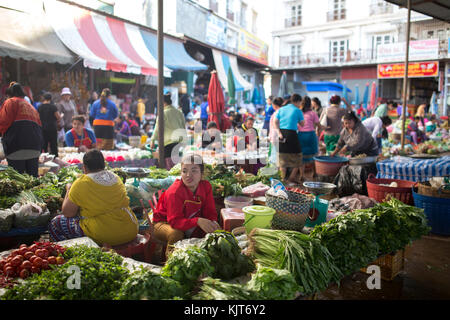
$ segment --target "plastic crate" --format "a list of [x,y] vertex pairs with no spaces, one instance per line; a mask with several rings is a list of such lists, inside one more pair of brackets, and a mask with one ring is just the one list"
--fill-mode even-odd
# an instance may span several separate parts
[[433,197],[422,195],[417,193],[415,186],[412,189],[414,201],[416,207],[424,209],[424,212],[428,220],[428,225],[432,228],[431,233],[439,235],[450,235],[450,199]]
[[[416,183],[412,181],[393,179],[378,179],[371,173],[366,181],[368,196],[374,199],[379,202],[383,202],[389,194],[406,204],[410,205],[414,205],[414,200],[412,194],[412,186]],[[390,184],[395,181],[399,187],[390,187],[379,185],[382,184]]]
[[[380,267],[381,275],[381,279],[388,281],[392,281],[400,272],[404,270],[405,253],[405,249],[399,250],[393,254],[387,254],[380,257],[373,262],[368,265],[375,265]],[[361,272],[367,273],[367,268],[361,268]]]

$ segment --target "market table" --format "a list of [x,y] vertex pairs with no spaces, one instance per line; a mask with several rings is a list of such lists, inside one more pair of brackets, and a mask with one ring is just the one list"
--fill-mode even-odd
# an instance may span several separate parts
[[408,157],[397,156],[377,163],[377,178],[406,180],[419,182],[427,180],[432,177],[446,176],[450,176],[450,156],[445,156],[435,159],[415,159]]

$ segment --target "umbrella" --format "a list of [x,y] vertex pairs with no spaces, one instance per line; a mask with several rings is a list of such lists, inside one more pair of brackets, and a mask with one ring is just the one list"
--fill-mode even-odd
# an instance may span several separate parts
[[222,130],[222,120],[225,104],[223,92],[217,75],[217,71],[211,72],[211,77],[208,90],[208,94],[209,114],[208,121],[213,121],[217,123],[219,130]]
[[376,85],[375,80],[372,84],[370,100],[370,109],[368,110],[374,110],[374,109],[376,105]]
[[355,105],[358,106],[360,102],[359,99],[360,101],[359,94],[359,87],[357,84],[355,87]]
[[365,89],[363,97],[363,105],[364,109],[366,109],[367,111],[368,103],[369,87],[369,83],[367,83]]
[[281,77],[280,82],[278,96],[280,97],[284,97],[290,93],[288,93],[287,82],[287,78],[286,71],[284,71]]
[[438,105],[436,99],[436,92],[433,92],[433,93],[430,100],[430,109],[429,109],[431,114],[435,115],[437,118],[438,114]]
[[233,105],[237,104],[236,103],[236,99],[235,98],[236,92],[235,87],[234,76],[231,67],[229,67],[228,72],[228,90],[229,98],[228,104]]
[[261,99],[260,94],[257,87],[254,87],[252,98],[252,103],[255,105],[260,105],[261,103]]

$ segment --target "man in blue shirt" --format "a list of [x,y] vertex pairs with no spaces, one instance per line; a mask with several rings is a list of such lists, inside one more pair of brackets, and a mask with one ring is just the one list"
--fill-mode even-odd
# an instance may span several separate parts
[[[302,100],[301,96],[297,94],[293,94],[291,98],[290,103],[284,106],[279,109],[274,122],[279,138],[279,156],[278,167],[281,169],[283,178],[287,183],[294,184],[298,183],[296,179],[302,165],[302,155],[301,148],[297,133],[298,125],[303,126],[304,122],[303,112],[299,108]],[[288,167],[292,169],[288,179],[286,181],[287,175],[287,171]]]
[[266,129],[268,134],[270,130],[270,119],[272,115],[275,111],[272,105],[273,96],[269,96],[268,100],[267,98],[267,103],[265,109],[265,117],[263,129]]
[[204,95],[202,104],[200,105],[201,111],[200,120],[201,118],[202,124],[202,129],[205,130],[206,130],[208,121],[208,113],[209,109],[208,100],[208,96],[206,95]]

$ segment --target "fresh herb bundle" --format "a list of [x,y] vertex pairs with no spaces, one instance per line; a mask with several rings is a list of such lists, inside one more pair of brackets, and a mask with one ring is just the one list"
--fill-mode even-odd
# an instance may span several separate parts
[[268,300],[291,300],[295,298],[298,291],[299,287],[292,273],[284,269],[275,269],[258,265],[257,271],[252,276],[251,280],[246,285],[247,288],[258,293],[261,299]]
[[258,293],[254,291],[249,289],[245,286],[239,284],[235,284],[224,282],[219,279],[216,279],[209,277],[202,279],[202,284],[200,288],[199,292],[192,297],[193,300],[255,300],[259,299]]
[[342,274],[336,266],[330,253],[319,241],[299,232],[287,230],[276,230],[255,228],[249,235],[250,245],[247,252],[257,260],[255,261],[263,266],[279,269],[285,269],[291,272],[295,278],[299,286],[299,291],[308,294],[319,292],[327,288],[330,283],[337,281],[341,278]]
[[215,231],[217,232],[207,234],[206,236],[200,245],[201,248],[207,251],[212,265],[214,269],[212,276],[215,278],[219,278],[225,280],[229,280],[246,274],[255,270],[255,265],[251,259],[241,253],[241,250],[235,237],[231,233],[224,231]]
[[319,240],[329,251],[332,255],[336,266],[341,270],[344,275],[348,275],[366,266],[377,258],[379,250],[379,246],[376,240],[375,228],[375,224],[371,216],[366,212],[352,212],[344,215],[340,215],[326,223],[316,226],[310,234],[311,237]]

